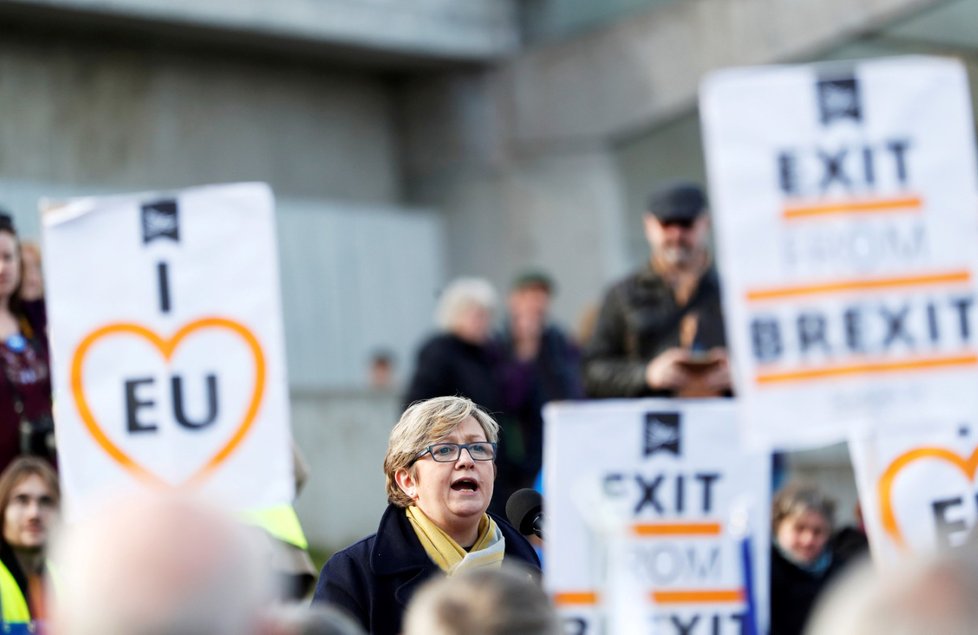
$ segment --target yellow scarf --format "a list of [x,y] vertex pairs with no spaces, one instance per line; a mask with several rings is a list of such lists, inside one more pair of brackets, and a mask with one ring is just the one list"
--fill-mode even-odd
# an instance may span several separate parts
[[466,552],[461,546],[427,517],[420,509],[413,505],[406,509],[407,518],[430,559],[438,565],[440,569],[450,576],[463,570],[479,568],[497,568],[501,566],[505,549],[505,541],[495,522],[484,513],[479,525],[479,535],[470,552]]

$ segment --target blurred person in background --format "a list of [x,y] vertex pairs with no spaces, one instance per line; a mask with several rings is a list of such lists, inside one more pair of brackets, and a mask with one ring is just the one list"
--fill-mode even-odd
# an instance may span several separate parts
[[22,282],[20,292],[20,298],[26,302],[34,302],[44,299],[44,286],[41,253],[39,245],[32,241],[24,241],[21,246],[22,264]]
[[709,222],[706,197],[701,187],[691,183],[678,183],[664,188],[652,195],[644,219],[645,234],[651,248],[651,258],[645,267],[613,285],[604,298],[593,333],[584,353],[584,383],[591,397],[718,396],[730,393],[731,381],[726,350],[719,283],[709,250]]
[[55,635],[258,635],[263,633],[263,614],[273,596],[272,579],[259,555],[268,551],[255,542],[266,538],[237,524],[208,504],[171,494],[144,493],[130,499],[117,501],[67,530],[56,548],[55,560],[58,564],[58,589],[53,601],[51,632]]
[[563,630],[555,610],[538,582],[527,570],[514,566],[505,566],[500,569],[486,569],[471,571],[450,579],[443,579],[430,582],[416,594],[406,612],[404,635],[561,635]]
[[371,390],[380,391],[388,391],[394,389],[394,373],[395,359],[394,355],[391,351],[384,349],[379,349],[371,354],[369,361],[369,386]]
[[368,632],[378,635],[395,635],[402,630],[402,615],[409,601],[421,584],[432,577],[453,576],[469,569],[498,568],[505,561],[516,560],[539,570],[539,562],[531,545],[503,519],[487,513],[496,474],[495,459],[498,423],[469,399],[458,397],[440,397],[413,404],[405,411],[391,432],[384,464],[388,504],[376,533],[333,555],[322,569],[313,601],[334,604],[350,612]]
[[835,503],[813,485],[793,481],[776,493],[772,506],[771,593],[771,635],[801,635],[812,609],[825,586],[847,563],[834,548],[833,536]]
[[58,478],[51,467],[44,460],[34,457],[22,457],[14,460],[0,475],[0,517],[2,521],[2,535],[0,539],[0,633],[35,632],[39,623],[47,618],[45,595],[49,585],[47,555],[52,530],[57,522],[60,497]]
[[416,366],[405,396],[405,407],[417,401],[442,396],[465,396],[489,412],[498,413],[501,409],[501,400],[497,374],[498,363],[489,346],[492,332],[493,313],[497,300],[496,292],[488,281],[478,278],[459,278],[450,283],[441,294],[436,314],[441,332],[431,337],[423,344],[417,357]]
[[4,469],[17,455],[38,455],[56,464],[51,389],[45,317],[42,302],[25,302],[20,296],[22,264],[20,244],[11,216],[0,210],[0,470]]
[[978,557],[972,545],[968,548],[936,554],[916,556],[882,570],[876,568],[867,560],[846,573],[827,591],[815,610],[806,633],[810,635],[972,635],[978,630]]
[[507,315],[503,327],[494,340],[500,359],[499,375],[504,414],[500,419],[502,434],[499,459],[500,475],[496,482],[496,502],[504,504],[510,494],[521,488],[532,486],[542,466],[543,442],[543,406],[548,402],[583,398],[583,390],[580,377],[580,357],[576,346],[566,334],[549,320],[549,312],[554,286],[551,278],[542,272],[527,271],[514,278],[507,300]]

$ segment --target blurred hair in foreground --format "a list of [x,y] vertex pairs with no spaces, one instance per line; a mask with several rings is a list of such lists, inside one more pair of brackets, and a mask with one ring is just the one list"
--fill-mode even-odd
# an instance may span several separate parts
[[267,554],[266,538],[255,530],[249,530],[204,503],[170,494],[145,494],[116,502],[66,531],[54,554],[59,566],[51,633],[58,635],[256,635],[261,632],[261,616],[273,595],[271,576],[260,554]]
[[366,635],[357,622],[342,610],[336,607],[315,604],[311,606],[304,603],[274,607],[267,613],[265,622],[268,629],[268,635]]
[[537,579],[526,568],[505,564],[501,569],[476,569],[457,576],[437,579],[424,586],[413,598],[405,616],[404,635],[560,635],[562,631],[555,611]]
[[807,630],[807,635],[970,635],[978,631],[978,554],[961,549],[940,554],[916,558],[884,570],[875,570],[868,560],[855,567],[827,591],[815,612]]

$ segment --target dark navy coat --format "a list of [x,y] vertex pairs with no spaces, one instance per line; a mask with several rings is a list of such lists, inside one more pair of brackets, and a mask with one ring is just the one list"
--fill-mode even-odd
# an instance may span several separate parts
[[[377,533],[362,540],[333,555],[322,569],[312,602],[324,602],[339,606],[353,615],[370,634],[377,635],[398,635],[401,631],[403,613],[414,592],[428,579],[440,573],[440,569],[428,556],[411,526],[404,509],[389,505],[382,517]],[[505,560],[515,560],[539,570],[540,564],[532,545],[510,525],[496,516],[492,516],[505,540]]]

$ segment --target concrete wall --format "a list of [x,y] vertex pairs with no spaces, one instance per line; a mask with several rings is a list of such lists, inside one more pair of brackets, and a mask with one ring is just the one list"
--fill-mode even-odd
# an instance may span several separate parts
[[809,55],[851,35],[877,27],[887,19],[937,4],[939,0],[797,0],[789,4],[779,0],[688,0],[660,5],[584,35],[532,48],[492,70],[410,78],[402,83],[398,97],[405,103],[405,169],[408,199],[416,204],[444,209],[449,227],[449,270],[461,273],[481,273],[504,285],[513,271],[529,263],[553,271],[562,287],[554,311],[564,323],[575,323],[587,306],[597,300],[608,282],[645,258],[638,218],[649,190],[659,181],[675,176],[703,175],[695,118],[690,117],[700,79],[706,72],[729,65],[771,63]]
[[600,2],[582,2],[578,0],[522,0],[522,18],[524,37],[531,44],[568,38],[629,18],[653,6],[683,0],[604,0]]
[[278,202],[279,254],[290,385],[309,390],[365,388],[368,384],[368,359],[380,348],[394,355],[396,380],[404,382],[413,368],[417,345],[433,327],[436,295],[446,279],[443,218],[433,211],[315,201],[299,202],[285,199]]
[[[10,205],[26,236],[38,237],[37,198],[167,189],[212,182],[252,180],[269,181],[278,196],[286,338],[294,384],[307,390],[293,394],[294,434],[309,456],[314,476],[303,500],[302,515],[312,539],[321,544],[336,545],[374,527],[384,500],[377,453],[383,453],[389,428],[396,419],[398,397],[320,392],[330,387],[362,385],[366,378],[366,352],[378,344],[393,344],[402,371],[408,367],[417,340],[430,328],[434,293],[444,278],[440,219],[430,211],[402,208],[398,118],[386,77],[319,64],[144,45],[130,40],[52,37],[30,32],[11,33],[0,27],[0,204]],[[396,337],[396,342],[367,340]]]
[[285,66],[251,59],[187,53],[91,40],[48,40],[37,37],[0,37],[0,113],[0,178],[38,181],[69,185],[132,189],[158,189],[222,181],[265,180],[282,196],[394,203],[400,198],[400,177],[393,109],[385,83],[373,76],[296,63]]
[[309,481],[296,502],[296,509],[311,543],[323,549],[334,550],[341,548],[375,531],[386,503],[383,461],[390,431],[400,416],[400,399],[392,393],[363,391],[292,391],[293,428],[297,446],[310,464]]
[[515,51],[519,41],[515,0],[341,0],[127,0],[6,0],[0,10],[19,17],[32,17],[43,20],[72,20],[76,26],[108,23],[126,29],[205,39],[220,34],[221,39],[247,46],[258,44],[303,46],[312,51],[326,47],[333,50],[346,49],[361,56],[372,52],[391,54],[383,58],[389,63],[397,59],[393,56],[475,61],[497,58]]
[[776,63],[807,57],[908,13],[940,4],[940,0],[755,0],[687,0],[660,6],[585,36],[528,51],[507,66],[511,119],[510,138],[521,147],[552,148],[595,140],[608,140],[641,131],[692,107],[702,75],[712,70],[730,66]]

